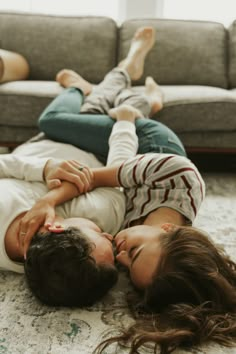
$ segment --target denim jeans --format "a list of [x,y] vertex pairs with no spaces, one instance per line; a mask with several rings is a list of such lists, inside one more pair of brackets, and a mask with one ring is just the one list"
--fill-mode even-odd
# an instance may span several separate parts
[[[107,115],[84,113],[80,114],[80,109],[83,102],[83,95],[80,90],[73,88],[67,88],[51,102],[41,115],[39,119],[39,128],[51,139],[65,143],[69,143],[94,154],[105,164],[109,149],[108,140],[115,121]],[[154,120],[144,118],[136,119],[136,131],[139,141],[139,146],[138,153],[158,152],[163,153],[169,153],[186,156],[186,153],[182,143],[173,131],[163,124]]]

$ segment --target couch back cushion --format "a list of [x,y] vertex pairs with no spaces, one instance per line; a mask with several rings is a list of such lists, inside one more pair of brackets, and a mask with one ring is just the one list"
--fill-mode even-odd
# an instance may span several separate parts
[[224,88],[228,86],[227,77],[227,33],[223,25],[215,22],[156,19],[144,20],[138,19],[136,20],[130,20],[123,23],[120,28],[119,45],[119,60],[123,59],[127,54],[131,38],[138,27],[145,26],[153,26],[156,30],[156,44],[146,59],[144,74],[138,84],[143,84],[145,76],[150,75],[159,83],[165,85],[205,85],[222,87]]
[[236,87],[236,19],[232,24],[229,29],[229,81],[231,89]]
[[77,71],[88,80],[97,83],[101,81],[106,73],[114,67],[116,63],[117,33],[117,28],[116,24],[112,19],[104,17],[71,17],[53,16],[12,13],[0,13],[0,45],[2,49],[16,51],[25,56],[29,63],[31,71],[30,75],[30,79],[35,80],[54,80],[57,72],[63,68],[68,68]]

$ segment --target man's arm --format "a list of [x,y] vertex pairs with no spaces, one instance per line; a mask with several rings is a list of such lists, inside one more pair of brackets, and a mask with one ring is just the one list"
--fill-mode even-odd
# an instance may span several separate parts
[[[65,174],[70,175],[72,171],[76,170],[78,174],[75,176],[72,173],[72,183],[59,181],[59,184],[57,188],[51,190],[35,203],[35,205],[25,214],[20,223],[18,234],[18,240],[20,248],[23,250],[24,258],[34,233],[43,225],[47,228],[53,224],[55,217],[55,207],[81,194],[85,193],[91,189],[92,174],[89,168],[80,165],[77,161],[71,161],[60,163],[63,167],[61,171],[62,175],[59,176],[63,178]],[[46,164],[43,173],[44,177],[51,176],[51,169],[55,164],[58,165],[58,162],[54,160],[49,160]],[[50,183],[55,183],[56,179],[50,179]],[[73,183],[75,177],[76,178],[77,184]],[[20,237],[21,233],[25,235],[24,238]],[[69,169],[65,170],[65,165]],[[60,172],[60,168],[56,170]]]
[[[21,220],[19,228],[18,237],[19,246],[23,253],[24,257],[26,256],[26,253],[32,239],[33,235],[37,232],[39,228],[43,225],[47,228],[54,224],[55,216],[55,207],[79,195],[80,193],[77,188],[73,183],[63,182],[60,187],[54,189],[49,191],[46,195],[39,199],[35,204],[25,215]],[[24,233],[24,238],[19,236]]]
[[30,181],[43,181],[43,170],[45,165],[49,158],[26,157],[22,157],[11,154],[0,155],[0,178],[13,178],[25,180]]
[[89,168],[83,165],[83,170],[81,169],[81,165],[79,161],[70,160],[61,162],[60,160],[54,159],[22,156],[10,154],[0,155],[0,178],[12,178],[34,182],[45,182],[45,176],[48,170],[55,166],[59,166],[57,173],[57,179],[50,175],[50,171],[48,172],[49,176],[46,181],[49,189],[61,186],[62,181],[67,181],[75,184],[80,193],[86,193],[90,188],[91,174]]

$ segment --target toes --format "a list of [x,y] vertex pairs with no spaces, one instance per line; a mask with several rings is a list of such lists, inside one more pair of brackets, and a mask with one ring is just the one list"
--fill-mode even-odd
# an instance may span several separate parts
[[67,77],[79,78],[79,75],[75,72],[73,70],[67,69],[63,69],[59,71],[56,76],[56,81],[61,81],[65,79]]
[[62,80],[60,79],[64,76],[67,71],[67,69],[63,69],[59,71],[56,76],[56,81]]

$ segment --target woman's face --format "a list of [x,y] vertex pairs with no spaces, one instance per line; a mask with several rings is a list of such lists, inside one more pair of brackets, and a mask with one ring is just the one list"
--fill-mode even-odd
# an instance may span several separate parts
[[147,287],[151,282],[159,261],[161,253],[161,249],[159,240],[159,236],[165,231],[160,227],[154,226],[140,225],[125,229],[118,233],[115,238],[117,253],[116,260],[129,269],[131,279],[135,286],[142,289]]

